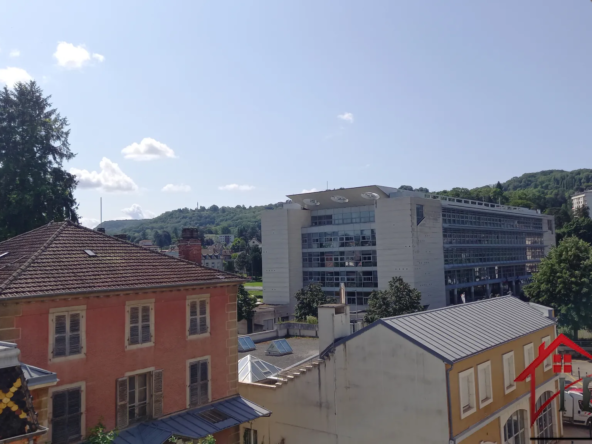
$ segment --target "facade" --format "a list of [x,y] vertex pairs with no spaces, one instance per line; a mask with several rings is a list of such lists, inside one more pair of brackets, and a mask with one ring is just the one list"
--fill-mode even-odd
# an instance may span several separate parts
[[[117,440],[139,444],[161,444],[176,434],[169,421],[158,428],[161,432],[142,435],[158,418],[191,412],[190,417],[198,422],[194,438],[203,437],[199,433],[214,433],[218,443],[238,443],[238,423],[248,415],[233,416],[228,406],[232,405],[257,417],[263,413],[238,396],[236,362],[237,356],[236,297],[238,285],[242,280],[237,276],[200,266],[201,248],[196,229],[184,229],[179,246],[180,260],[68,222],[50,224],[0,243],[0,338],[17,343],[24,362],[58,375],[60,380],[46,384],[47,432],[43,440],[56,444],[81,441],[100,420],[109,429],[118,428],[121,432]],[[210,417],[210,427],[204,427],[199,411],[218,409],[233,420],[221,423]]]
[[202,265],[206,267],[212,268],[223,271],[223,261],[219,254],[202,254]]
[[572,201],[572,210],[574,211],[585,206],[586,207],[590,208],[590,204],[592,203],[592,190],[589,190],[575,195],[571,197]]
[[392,277],[399,276],[422,293],[423,303],[431,309],[461,302],[460,294],[464,293],[467,302],[498,294],[519,294],[522,286],[536,272],[538,264],[555,242],[553,217],[528,209],[433,195],[428,193],[407,191],[379,186],[355,188],[291,195],[292,203],[284,204],[283,208],[265,211],[262,216],[262,233],[267,242],[263,259],[264,299],[265,303],[284,305],[286,312],[293,313],[295,293],[305,285],[320,282],[325,292],[332,296],[337,296],[340,283],[346,283],[347,303],[359,309],[366,307],[370,293],[376,289],[385,289]]
[[250,247],[258,246],[261,250],[262,251],[263,251],[263,247],[262,242],[259,241],[255,238],[251,239],[248,243]]
[[[313,442],[317,444],[344,442],[377,442],[475,444],[489,443],[508,444],[529,443],[531,437],[562,436],[562,424],[557,401],[553,400],[534,427],[530,428],[530,383],[514,380],[534,358],[541,343],[548,343],[555,338],[555,323],[536,308],[511,296],[506,296],[381,320],[349,336],[349,306],[344,304],[325,305],[319,308],[319,356],[278,373],[266,380],[239,382],[239,393],[272,412],[272,416],[243,425],[241,435],[257,436],[259,442]],[[536,402],[538,407],[558,390],[558,379],[550,364],[536,370]]]
[[210,239],[214,241],[216,243],[220,243],[224,245],[228,245],[232,243],[236,237],[232,234],[205,234],[204,237],[206,239]]

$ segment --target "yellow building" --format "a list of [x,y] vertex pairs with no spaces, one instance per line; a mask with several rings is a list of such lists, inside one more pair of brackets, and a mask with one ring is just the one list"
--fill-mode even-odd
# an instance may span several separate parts
[[[548,309],[523,302],[513,297],[502,297],[380,320],[349,336],[349,307],[345,305],[327,305],[319,308],[319,356],[256,383],[239,383],[240,394],[274,413],[243,426],[242,439],[248,444],[345,443],[373,442],[477,444],[490,443],[526,444],[533,436],[562,436],[562,429],[556,401],[552,402],[534,426],[530,427],[529,382],[514,382],[515,377],[535,358],[541,342],[550,343],[556,336],[555,322]],[[536,402],[539,406],[558,389],[550,358],[536,373]]]

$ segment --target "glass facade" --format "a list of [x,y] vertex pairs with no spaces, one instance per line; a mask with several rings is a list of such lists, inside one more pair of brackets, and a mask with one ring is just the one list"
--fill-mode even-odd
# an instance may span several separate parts
[[337,290],[339,287],[340,283],[345,283],[345,287],[364,287],[375,288],[378,286],[377,271],[313,271],[303,270],[303,282],[304,286],[314,283],[320,283],[322,287],[333,287]]
[[367,229],[363,230],[348,230],[327,232],[311,233],[302,233],[302,249],[315,248],[335,248],[346,247],[369,246],[376,246],[376,235],[374,229]]
[[456,225],[480,227],[507,229],[532,230],[543,231],[542,219],[522,216],[502,215],[475,211],[471,211],[452,208],[443,207],[442,212],[442,221],[443,225]]
[[538,262],[531,264],[482,267],[469,268],[450,270],[446,270],[445,275],[446,285],[453,285],[470,283],[515,277],[524,277],[532,274],[538,271]]
[[487,263],[495,263],[512,262],[534,260],[541,260],[544,256],[544,247],[503,247],[483,248],[461,247],[455,247],[451,248],[445,248],[444,253],[444,265],[457,265]]
[[506,231],[482,230],[470,230],[454,228],[450,229],[444,229],[443,238],[444,245],[543,245],[543,234],[532,232]]
[[326,267],[375,267],[377,264],[375,250],[355,250],[353,251],[336,251],[314,252],[303,253],[303,268]]
[[373,206],[365,206],[363,207],[352,207],[340,209],[322,210],[313,210],[311,213],[311,226],[336,225],[375,222],[375,214]]

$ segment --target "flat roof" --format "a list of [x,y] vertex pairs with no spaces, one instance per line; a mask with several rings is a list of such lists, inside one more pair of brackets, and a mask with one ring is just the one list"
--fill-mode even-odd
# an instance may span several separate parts
[[266,355],[266,351],[273,340],[256,343],[256,350],[246,351],[248,352],[238,353],[238,361],[248,355],[258,358],[282,369],[285,369],[306,359],[311,358],[319,354],[319,338],[290,337],[292,338],[285,338],[292,349],[294,353],[281,356],[276,356]]

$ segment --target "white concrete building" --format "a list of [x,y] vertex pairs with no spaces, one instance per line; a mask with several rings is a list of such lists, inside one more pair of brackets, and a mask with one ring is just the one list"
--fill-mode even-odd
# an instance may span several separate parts
[[460,295],[464,292],[467,301],[477,300],[492,294],[519,294],[521,287],[537,269],[538,264],[555,242],[553,217],[534,210],[435,195],[380,186],[361,187],[290,195],[291,202],[278,209],[265,211],[262,216],[262,233],[267,245],[263,257],[264,303],[283,305],[286,314],[293,314],[295,292],[311,283],[318,282],[329,295],[337,295],[340,283],[344,282],[347,290],[347,303],[361,309],[366,307],[369,294],[375,289],[385,289],[392,277],[399,276],[422,293],[423,303],[431,309],[460,302]]
[[571,196],[572,202],[572,210],[575,211],[584,206],[590,208],[590,204],[592,203],[592,190],[588,190],[581,193]]

